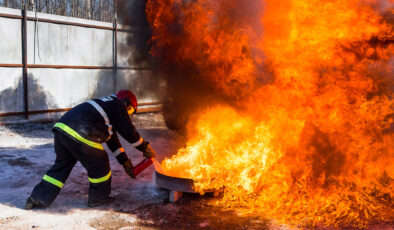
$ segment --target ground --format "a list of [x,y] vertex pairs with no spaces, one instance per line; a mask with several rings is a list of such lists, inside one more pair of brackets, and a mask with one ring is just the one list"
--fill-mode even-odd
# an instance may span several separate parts
[[[52,164],[55,158],[53,147],[53,135],[51,131],[52,123],[24,123],[22,124],[6,125],[0,126],[0,229],[184,229],[188,228],[221,229],[248,229],[252,228],[259,229],[267,227],[267,223],[251,218],[242,218],[234,213],[205,205],[204,199],[217,199],[212,197],[193,194],[187,194],[177,203],[172,203],[168,201],[169,191],[156,187],[152,182],[153,166],[149,167],[134,180],[127,176],[114,157],[110,156],[111,166],[113,174],[111,195],[116,199],[113,203],[99,208],[86,208],[87,201],[88,183],[86,171],[79,163],[76,165],[58,197],[50,207],[46,209],[29,211],[23,209],[26,200],[32,189],[39,181]],[[151,142],[158,153],[157,157],[159,161],[174,153],[183,142],[182,137],[166,128],[161,113],[148,113],[135,116],[133,122],[144,138]],[[127,153],[135,164],[142,160],[141,154],[133,148],[124,144]]]
[[[26,199],[30,194],[32,189],[39,181],[53,162],[55,157],[53,149],[53,135],[51,131],[52,123],[25,123],[0,126],[0,229],[136,229],[280,229],[289,229],[290,227],[277,225],[272,221],[268,221],[251,214],[245,215],[232,210],[227,210],[210,205],[208,200],[220,199],[207,195],[201,196],[197,194],[184,194],[183,198],[176,203],[168,202],[169,191],[157,187],[152,183],[153,166],[149,167],[134,180],[127,176],[114,158],[110,156],[111,166],[113,174],[111,195],[116,200],[111,204],[97,208],[87,208],[88,181],[86,172],[80,164],[76,165],[58,197],[50,207],[46,209],[28,211],[23,209]],[[167,129],[160,113],[149,113],[137,115],[133,118],[133,122],[144,138],[152,143],[158,154],[159,161],[175,153],[177,148],[181,147],[184,142],[183,137]],[[134,163],[138,163],[142,158],[141,153],[123,142],[127,153]],[[370,227],[381,229],[394,229],[389,223]]]

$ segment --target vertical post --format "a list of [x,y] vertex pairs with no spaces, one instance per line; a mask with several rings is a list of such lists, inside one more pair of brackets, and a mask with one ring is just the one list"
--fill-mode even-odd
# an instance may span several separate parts
[[29,118],[28,97],[28,93],[27,64],[27,11],[26,4],[23,4],[22,9],[22,61],[23,69],[22,73],[23,81],[24,104],[24,108],[25,118],[27,119]]
[[117,78],[118,62],[117,56],[118,46],[118,41],[117,37],[118,33],[118,29],[117,24],[118,26],[117,11],[117,2],[118,1],[114,0],[114,14],[113,33],[113,77],[114,91],[116,91]]

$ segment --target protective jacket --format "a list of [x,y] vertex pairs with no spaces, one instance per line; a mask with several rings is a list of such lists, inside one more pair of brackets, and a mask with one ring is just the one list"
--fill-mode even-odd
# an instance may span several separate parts
[[116,95],[89,100],[75,107],[66,113],[53,127],[56,158],[55,162],[46,173],[40,182],[33,190],[31,196],[34,200],[46,206],[50,205],[59,193],[75,164],[78,160],[87,171],[89,183],[89,203],[103,199],[109,195],[111,190],[111,171],[108,156],[104,150],[103,145],[105,142],[120,164],[124,164],[128,159],[126,154],[119,141],[117,134],[118,133],[139,150],[145,152],[149,145],[143,140],[131,122],[130,118],[125,107]]
[[103,149],[102,144],[106,142],[109,148],[121,164],[127,159],[123,149],[115,132],[119,133],[123,137],[132,145],[142,152],[146,149],[146,144],[142,137],[141,137],[132,123],[126,109],[116,95],[109,96],[90,100],[75,107],[64,115],[55,125],[54,128],[66,133],[76,140],[96,148]]

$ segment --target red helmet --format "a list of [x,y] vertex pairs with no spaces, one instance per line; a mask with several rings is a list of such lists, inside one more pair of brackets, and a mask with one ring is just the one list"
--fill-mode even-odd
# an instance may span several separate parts
[[137,101],[136,97],[131,91],[127,90],[121,90],[117,92],[116,96],[122,101],[128,111],[128,107],[131,106],[134,108],[135,112],[137,112]]

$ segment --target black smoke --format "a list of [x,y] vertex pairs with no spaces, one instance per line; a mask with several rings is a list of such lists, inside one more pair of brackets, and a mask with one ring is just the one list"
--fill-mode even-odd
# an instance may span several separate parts
[[[199,44],[188,44],[187,41],[191,36],[190,31],[185,30],[185,16],[181,9],[192,7],[196,4],[202,4],[198,1],[188,0],[171,2],[154,0],[149,1],[154,11],[165,5],[167,9],[171,8],[172,19],[166,22],[165,27],[166,32],[171,36],[171,42],[158,45],[155,40],[150,40],[152,25],[149,24],[145,8],[147,1],[124,1],[119,1],[118,10],[119,14],[122,15],[123,23],[148,30],[147,36],[141,36],[137,42],[138,49],[144,53],[143,59],[149,59],[149,62],[158,80],[164,79],[166,83],[166,93],[163,99],[164,105],[163,112],[167,126],[171,129],[177,130],[183,132],[192,114],[205,108],[217,104],[227,104],[231,106],[235,106],[237,100],[242,99],[246,92],[252,91],[255,84],[244,84],[234,79],[225,83],[231,89],[231,93],[221,91],[210,78],[205,75],[207,70],[202,71],[199,66],[204,58],[204,53],[209,52],[209,46],[203,42]],[[244,1],[240,0],[232,1],[221,1],[210,3],[215,6],[217,14],[213,16],[212,23],[216,30],[224,29],[226,33],[231,34],[237,29],[250,26],[254,28],[256,33],[261,33],[258,19],[261,14],[262,5],[262,1],[248,1],[247,5]],[[219,69],[219,72],[231,74],[231,67],[232,63],[207,63],[208,68],[215,69]],[[191,45],[196,51],[196,58],[185,59],[179,57],[183,49]],[[243,54],[247,58],[253,58],[253,48],[249,47],[244,47]],[[149,54],[148,50],[154,50],[154,58]],[[263,82],[261,79],[256,79],[256,84]],[[160,38],[161,42],[166,36]]]

